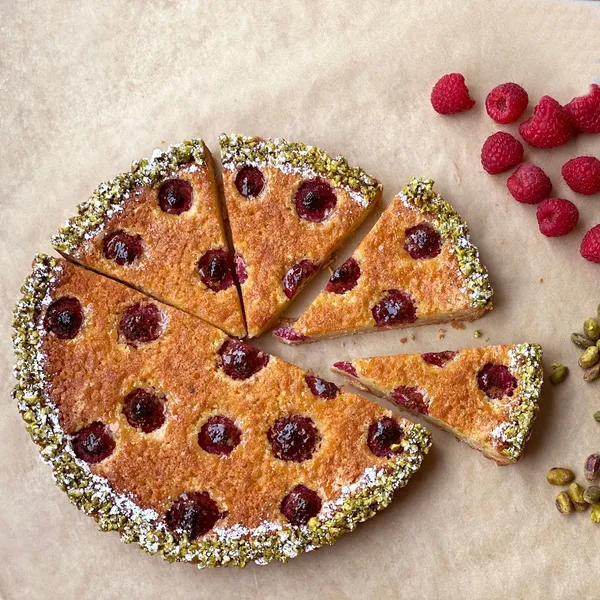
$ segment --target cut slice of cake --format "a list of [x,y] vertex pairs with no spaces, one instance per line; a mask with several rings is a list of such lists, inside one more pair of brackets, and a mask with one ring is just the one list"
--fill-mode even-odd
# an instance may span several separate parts
[[521,457],[538,411],[538,403],[543,377],[542,353],[540,345],[524,343],[517,345],[502,345],[433,353],[374,357],[335,363],[333,370],[344,375],[351,384],[390,400],[404,410],[419,416],[446,430],[500,464],[514,463]]
[[453,321],[476,319],[492,308],[492,290],[485,267],[480,263],[478,250],[470,241],[467,225],[448,203],[433,190],[433,180],[413,179],[391,203],[351,257],[334,272],[325,288],[295,323],[280,327],[274,334],[283,342],[296,343],[372,330],[409,327]]
[[235,336],[245,336],[245,328],[235,276],[232,254],[229,249],[221,218],[218,192],[211,155],[202,140],[197,139],[172,146],[166,151],[156,150],[151,159],[134,162],[130,172],[121,174],[113,180],[98,186],[91,198],[78,207],[78,212],[52,239],[54,247],[64,255],[90,268],[131,285],[152,296],[201,318]]
[[308,281],[327,263],[331,255],[363,221],[380,199],[383,185],[357,167],[351,167],[342,156],[332,157],[317,148],[299,143],[289,143],[282,139],[268,140],[223,134],[220,139],[223,171],[224,192],[235,252],[236,269],[240,283],[249,337],[255,337],[267,329]]
[[65,261],[40,255],[23,287],[23,297],[16,307],[14,326],[17,384],[13,394],[32,438],[41,448],[41,457],[52,466],[57,484],[81,510],[94,517],[103,531],[117,530],[125,542],[136,542],[146,551],[161,554],[166,560],[198,563],[201,567],[288,559],[333,541],[390,503],[394,490],[403,486],[418,468],[431,443],[427,430],[315,375],[262,352],[185,313],[119,283]]

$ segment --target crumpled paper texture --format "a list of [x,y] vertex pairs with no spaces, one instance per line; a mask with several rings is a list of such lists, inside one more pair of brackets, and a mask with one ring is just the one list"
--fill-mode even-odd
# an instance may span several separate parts
[[[553,507],[557,490],[545,484],[545,471],[556,464],[576,469],[581,482],[584,457],[600,448],[600,430],[591,413],[600,409],[600,384],[584,385],[577,365],[578,351],[567,339],[600,302],[600,267],[580,259],[577,248],[585,230],[600,220],[599,199],[573,195],[560,176],[560,166],[572,156],[600,153],[600,137],[582,136],[567,146],[547,152],[526,148],[526,158],[547,170],[556,195],[574,199],[581,212],[580,226],[564,239],[545,239],[537,230],[534,207],[519,205],[505,192],[506,175],[488,176],[478,164],[483,139],[499,128],[484,112],[485,93],[500,82],[516,81],[527,87],[532,105],[546,92],[565,103],[600,76],[600,3],[534,0],[361,2],[172,2],[24,0],[0,5],[1,94],[0,219],[2,394],[4,405],[0,418],[0,597],[7,600],[34,598],[212,598],[265,599],[320,598],[568,598],[597,596],[600,528],[586,514],[563,517]],[[401,344],[402,331],[369,334],[303,347],[284,347],[265,335],[258,344],[324,376],[333,361],[368,355],[441,350],[488,343],[541,342],[547,365],[558,360],[572,367],[571,376],[560,386],[545,388],[539,420],[521,464],[500,468],[440,430],[433,431],[435,446],[422,469],[388,509],[333,546],[283,564],[201,572],[188,565],[169,565],[96,530],[94,522],[77,511],[54,485],[10,400],[12,356],[9,335],[12,308],[35,251],[50,251],[49,237],[95,186],[160,146],[201,135],[217,156],[219,132],[288,137],[343,154],[385,182],[384,205],[411,176],[428,176],[468,222],[496,290],[496,310],[462,330],[414,329],[416,340]],[[478,104],[470,112],[446,118],[435,114],[429,104],[429,90],[440,75],[462,71]],[[287,313],[296,317],[328,277],[323,273]],[[375,221],[375,214],[337,256],[339,265]],[[515,133],[516,124],[501,128]]]

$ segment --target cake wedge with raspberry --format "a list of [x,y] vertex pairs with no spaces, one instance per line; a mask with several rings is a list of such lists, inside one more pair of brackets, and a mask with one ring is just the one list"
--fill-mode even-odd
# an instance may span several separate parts
[[233,266],[233,256],[229,249],[220,212],[220,205],[212,158],[203,140],[193,139],[171,147],[167,151],[156,150],[152,157],[133,163],[131,171],[119,175],[111,181],[99,185],[89,200],[79,205],[77,214],[52,238],[53,246],[65,256],[87,267],[131,285],[144,292],[201,318],[235,336],[245,336],[245,326]]
[[129,287],[61,259],[39,255],[15,310],[14,333],[17,384],[13,395],[33,440],[40,446],[42,459],[51,465],[57,483],[75,505],[96,519],[102,531],[117,530],[124,542],[134,542],[150,553],[158,553],[167,560],[196,563],[201,567],[286,561],[299,554],[331,543],[390,503],[394,490],[405,485],[419,467],[431,444],[427,430],[313,374],[261,351],[184,312],[142,294]]
[[225,199],[235,252],[236,269],[240,284],[249,337],[254,337],[267,330],[301,289],[329,260],[331,255],[367,217],[381,197],[382,185],[358,167],[353,167],[341,156],[332,157],[318,148],[280,139],[271,140],[223,134],[220,139]]
[[367,331],[409,327],[454,321],[476,319],[492,308],[492,290],[486,269],[480,261],[478,249],[471,243],[467,225],[458,214],[433,188],[433,181],[426,179],[413,179],[394,199],[351,257],[335,270],[325,288],[296,322],[280,326],[274,333],[281,341],[291,344]]
[[513,463],[520,459],[536,418],[543,377],[542,352],[540,345],[525,343],[516,345],[501,345],[431,353],[373,357],[335,363],[332,370],[341,374],[354,386],[388,399],[402,409],[446,430],[501,465]]

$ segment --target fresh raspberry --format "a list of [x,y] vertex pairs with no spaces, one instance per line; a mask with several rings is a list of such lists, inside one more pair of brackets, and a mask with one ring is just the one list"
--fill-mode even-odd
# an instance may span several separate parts
[[565,235],[574,229],[579,219],[579,212],[576,206],[568,200],[559,198],[547,198],[538,205],[536,214],[539,226],[540,232],[547,237],[557,237]]
[[530,163],[522,163],[510,176],[507,180],[507,187],[512,196],[519,202],[529,204],[537,204],[549,196],[552,190],[552,184],[550,179],[541,168]]
[[600,160],[592,156],[582,156],[570,160],[565,163],[562,168],[562,176],[570,188],[575,192],[586,195],[592,195],[600,192]]
[[598,224],[593,227],[585,234],[581,243],[580,250],[582,257],[589,261],[596,263],[600,263],[600,224]]
[[450,73],[442,77],[435,85],[431,93],[431,103],[435,111],[441,114],[451,114],[469,110],[475,105],[475,101],[469,96],[469,91],[465,83],[464,76],[458,73]]
[[528,103],[528,94],[522,87],[515,83],[510,82],[502,84],[494,88],[488,95],[485,102],[487,114],[497,123],[504,124],[511,123],[517,120],[523,113],[527,107]]
[[589,93],[585,95],[573,98],[564,108],[577,130],[584,133],[593,134],[600,133],[600,86],[596,84],[591,84]]
[[573,126],[568,115],[560,104],[554,99],[549,96],[543,96],[534,109],[534,115],[524,122],[519,127],[519,133],[528,144],[535,147],[547,149],[563,145],[569,141],[572,135]]
[[496,174],[501,173],[509,169],[518,164],[522,161],[524,152],[523,146],[515,137],[508,133],[504,132],[496,132],[487,138],[483,145],[481,153],[481,162],[485,171],[491,174]]

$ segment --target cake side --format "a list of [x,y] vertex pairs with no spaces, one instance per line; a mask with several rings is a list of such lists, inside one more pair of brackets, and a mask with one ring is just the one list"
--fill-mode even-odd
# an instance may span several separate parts
[[50,257],[40,255],[35,260],[32,274],[22,287],[23,296],[16,306],[14,325],[14,348],[17,359],[15,370],[17,381],[13,394],[31,437],[40,446],[42,459],[52,466],[57,485],[66,492],[72,503],[95,518],[102,530],[119,532],[123,541],[136,543],[148,552],[159,554],[169,561],[196,562],[200,567],[232,564],[242,566],[253,560],[262,564],[274,559],[286,561],[299,553],[332,543],[343,533],[354,529],[357,524],[372,516],[390,502],[395,489],[403,486],[419,467],[430,445],[430,436],[422,426],[399,420],[406,433],[400,443],[402,451],[376,466],[369,467],[353,482],[343,488],[338,496],[325,502],[319,514],[300,527],[266,521],[256,527],[246,528],[239,525],[217,527],[201,541],[193,541],[186,535],[174,535],[167,527],[156,510],[141,507],[130,495],[116,492],[106,478],[91,471],[90,465],[78,458],[73,449],[73,436],[63,429],[58,408],[51,398],[42,341],[44,334],[41,317],[53,300],[52,294],[64,275],[63,265],[71,269],[76,268]]
[[515,463],[521,458],[539,409],[539,400],[543,377],[542,350],[538,344],[520,344],[515,346],[498,346],[431,353],[367,358],[335,363],[332,370],[342,375],[355,387],[367,390],[390,401],[411,414],[421,417],[452,434],[500,464]]

